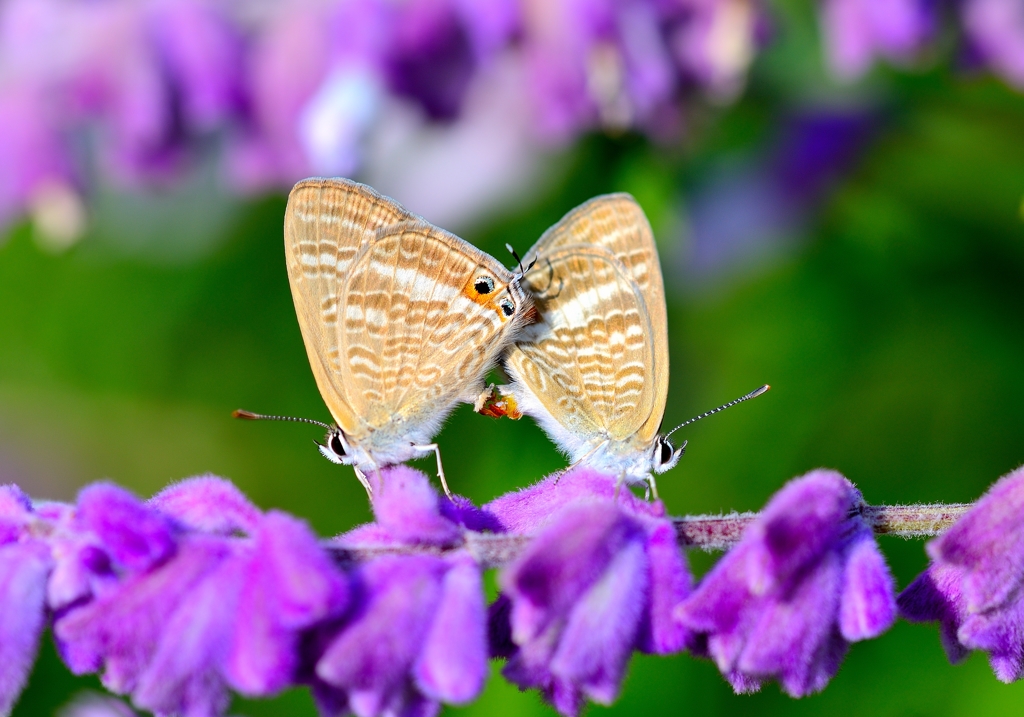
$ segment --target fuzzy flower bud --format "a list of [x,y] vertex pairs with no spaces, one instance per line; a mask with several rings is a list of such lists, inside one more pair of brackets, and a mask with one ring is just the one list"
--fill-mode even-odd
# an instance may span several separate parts
[[508,530],[536,535],[524,552],[500,576],[503,595],[492,609],[491,637],[493,653],[509,658],[503,674],[522,688],[538,687],[553,706],[565,715],[577,715],[585,697],[602,704],[610,704],[617,696],[629,658],[635,649],[664,654],[682,649],[688,636],[671,617],[671,608],[689,592],[690,578],[662,504],[639,501],[625,488],[616,497],[613,480],[590,469],[578,469],[494,501],[486,507]]
[[860,515],[862,497],[850,482],[833,471],[818,470],[792,481],[776,494],[744,533],[740,543],[718,562],[689,598],[680,605],[676,614],[685,625],[700,634],[702,651],[712,658],[737,692],[757,691],[765,679],[776,678],[789,695],[802,696],[823,689],[837,670],[849,643],[878,636],[891,625],[895,617],[893,582],[868,526]]

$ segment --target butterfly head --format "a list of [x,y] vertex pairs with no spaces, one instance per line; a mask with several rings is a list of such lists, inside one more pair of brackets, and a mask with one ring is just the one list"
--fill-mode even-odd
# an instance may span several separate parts
[[352,452],[351,447],[348,443],[342,430],[335,426],[330,426],[322,444],[314,440],[321,454],[330,461],[337,464],[347,465],[353,463]]
[[671,469],[676,466],[685,451],[686,445],[686,440],[679,448],[675,448],[667,436],[659,435],[655,440],[651,458],[651,464],[652,470],[656,473],[663,473]]

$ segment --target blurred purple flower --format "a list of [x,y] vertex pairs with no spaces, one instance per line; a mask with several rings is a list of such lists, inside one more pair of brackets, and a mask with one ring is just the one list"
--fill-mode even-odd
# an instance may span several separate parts
[[585,698],[609,705],[617,695],[632,650],[665,654],[682,649],[688,636],[671,615],[672,608],[690,592],[690,578],[662,504],[639,501],[626,489],[616,498],[614,480],[588,469],[578,469],[497,500],[484,507],[508,530],[537,536],[522,553],[499,577],[503,595],[492,610],[492,652],[509,658],[503,674],[522,688],[538,687],[560,713],[577,715]]
[[676,6],[670,34],[672,50],[688,80],[693,81],[721,100],[733,99],[744,87],[747,71],[757,49],[764,22],[762,4],[756,0],[686,0]]
[[973,508],[942,535],[929,543],[927,550],[932,559],[932,565],[901,593],[898,600],[901,615],[911,621],[939,621],[943,643],[950,661],[959,662],[971,650],[987,651],[994,673],[1002,682],[1012,682],[1024,676],[1024,566],[1024,469],[1017,469],[997,482]]
[[0,667],[0,714],[9,714],[24,686],[32,667],[45,621],[46,580],[51,566],[50,552],[45,543],[31,538],[31,524],[34,518],[29,499],[15,485],[0,486]]
[[933,4],[925,0],[825,0],[822,12],[821,21],[828,61],[833,72],[842,79],[854,79],[867,71],[877,56],[897,63],[905,63],[913,58],[932,34],[936,21]]
[[763,154],[741,162],[732,157],[724,161],[694,193],[687,208],[689,251],[680,254],[678,271],[674,273],[679,286],[693,286],[695,280],[706,282],[739,265],[744,268],[794,244],[815,209],[862,154],[878,121],[870,111],[854,109],[812,108],[784,119],[772,144]]
[[[359,565],[353,574],[358,593],[358,603],[344,620],[321,631],[314,675],[310,678],[324,713],[333,714],[346,707],[359,717],[436,713],[440,702],[463,704],[479,694],[487,674],[486,615],[481,568],[465,550],[456,550],[440,555],[385,555]],[[402,465],[382,471],[382,482],[375,482],[373,506],[376,521],[336,538],[339,548],[383,549],[414,545],[453,547],[461,538],[460,522],[479,512],[460,499],[453,509],[433,490],[426,475]]]
[[1015,0],[967,0],[961,4],[964,27],[972,48],[990,68],[1019,89],[1024,89],[1024,4]]
[[712,658],[737,692],[757,691],[765,679],[776,678],[788,694],[799,697],[823,689],[838,668],[849,643],[878,636],[891,625],[895,617],[894,584],[869,527],[860,515],[863,500],[852,484],[835,472],[819,470],[791,482],[775,495],[745,532],[740,543],[723,557],[676,612],[685,625],[701,635],[702,650]]
[[233,146],[232,171],[235,180],[243,189],[257,189],[286,184],[309,174],[348,174],[356,167],[360,137],[375,113],[380,56],[386,33],[386,17],[382,4],[373,0],[356,0],[336,5],[305,2],[280,8],[271,14],[263,32],[254,38],[248,59],[246,83],[251,100],[251,115]]
[[61,127],[57,121],[55,108],[49,106],[43,94],[31,87],[10,87],[0,89],[0,167],[4,167],[0,174],[0,227],[8,223],[19,213],[44,197],[47,190],[56,186],[65,187],[76,186],[76,177],[67,142]]

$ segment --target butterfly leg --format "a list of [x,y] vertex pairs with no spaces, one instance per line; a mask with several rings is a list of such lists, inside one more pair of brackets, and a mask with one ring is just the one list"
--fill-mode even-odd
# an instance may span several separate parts
[[653,495],[653,500],[659,500],[659,496],[654,475],[649,473],[647,476],[647,489],[645,499],[649,501]]
[[625,483],[626,475],[625,471],[622,471],[620,474],[618,479],[615,484],[613,496],[613,500],[617,501],[622,488]]
[[556,473],[553,485],[557,485],[562,476],[578,467],[586,461],[606,444],[603,442],[598,444],[582,456],[567,467]]
[[359,481],[366,491],[369,499],[372,501],[372,492],[370,484],[365,474],[357,467],[353,466],[356,476]]
[[436,457],[437,464],[438,476],[446,496],[450,499],[452,498],[452,494],[447,484],[442,464],[438,444],[427,444],[425,445],[414,445],[413,447],[420,450],[429,451],[433,451]]

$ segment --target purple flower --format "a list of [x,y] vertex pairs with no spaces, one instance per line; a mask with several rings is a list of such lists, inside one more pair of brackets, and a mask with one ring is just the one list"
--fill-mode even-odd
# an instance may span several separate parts
[[670,35],[672,50],[681,68],[688,78],[694,79],[712,95],[722,99],[733,99],[744,86],[747,71],[756,51],[761,21],[760,3],[743,0],[686,0],[676,12]]
[[[102,671],[103,684],[114,692],[131,695],[136,705],[157,713],[203,717],[221,714],[228,704],[228,687],[249,695],[269,695],[295,682],[299,667],[299,640],[311,627],[340,615],[348,601],[348,581],[304,524],[281,513],[260,514],[226,483],[209,477],[181,482],[146,505],[122,489],[103,484],[85,489],[73,518],[58,524],[55,533],[67,532],[63,545],[85,545],[99,579],[90,590],[80,589],[76,599],[55,605],[54,634],[64,660],[75,673]],[[63,560],[76,566],[71,575],[88,570],[78,549]],[[211,519],[216,506],[209,503],[220,501],[226,512],[220,521]],[[247,536],[226,533],[226,526],[246,527]],[[205,533],[191,527],[198,524],[213,529]]]
[[897,63],[911,60],[931,34],[935,23],[932,7],[924,0],[826,0],[822,12],[821,21],[829,64],[836,75],[845,79],[853,79],[865,73],[877,56]]
[[16,486],[0,486],[0,666],[0,714],[9,714],[26,682],[34,660],[45,617],[46,580],[51,566],[50,551],[44,542],[30,538],[30,527],[33,517],[29,500]]
[[510,658],[503,674],[522,688],[537,687],[562,714],[576,715],[585,697],[609,705],[617,695],[629,657],[635,649],[664,654],[682,649],[688,636],[671,615],[672,608],[689,593],[690,579],[675,539],[675,532],[660,503],[646,504],[624,489],[616,498],[614,480],[588,469],[577,469],[519,492],[505,496],[485,506],[508,531],[536,535],[521,555],[499,576],[503,594],[492,612],[492,652]]
[[47,191],[59,187],[69,188],[75,186],[75,174],[65,136],[56,118],[56,113],[41,92],[32,87],[8,87],[0,91],[0,164],[4,169],[0,174],[0,226],[4,225],[25,209],[45,199]]
[[1024,542],[1024,469],[1017,469],[997,482],[975,506],[942,535],[928,544],[927,550],[932,560],[931,566],[900,594],[898,602],[901,615],[912,621],[940,621],[943,644],[951,662],[961,661],[971,649],[989,652],[990,663],[997,677],[1004,682],[1012,682],[1024,676],[1024,603],[1022,599]]
[[465,550],[454,550],[442,556],[427,554],[386,555],[387,549],[403,546],[453,547],[461,538],[460,518],[471,511],[464,503],[456,509],[446,509],[424,474],[401,465],[382,472],[382,482],[375,484],[373,506],[377,522],[357,528],[335,540],[341,548],[379,549],[386,554],[360,564],[353,573],[358,597],[355,606],[343,621],[322,631],[312,682],[323,712],[332,714],[346,707],[359,716],[435,713],[439,702],[462,704],[477,696],[487,675],[486,612],[480,567]]
[[963,23],[973,48],[991,68],[1020,90],[1024,88],[1024,5],[1014,0],[969,0],[962,4]]
[[896,614],[892,578],[876,546],[871,529],[859,514],[863,501],[855,487],[836,472],[817,470],[787,484],[745,531],[740,543],[725,555],[677,610],[678,619],[701,636],[702,651],[711,656],[737,692],[757,691],[765,679],[776,678],[788,694],[799,697],[822,689],[837,670],[849,643],[877,636],[891,625]]
[[541,135],[557,141],[564,141],[581,130],[598,125],[617,131],[654,122],[676,91],[676,74],[671,54],[663,35],[663,18],[657,4],[645,2],[612,2],[608,0],[579,0],[532,5],[524,15],[522,45],[523,61]]

